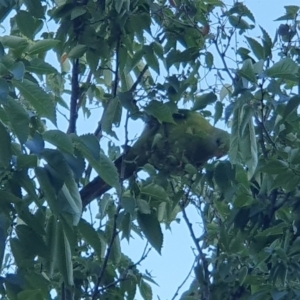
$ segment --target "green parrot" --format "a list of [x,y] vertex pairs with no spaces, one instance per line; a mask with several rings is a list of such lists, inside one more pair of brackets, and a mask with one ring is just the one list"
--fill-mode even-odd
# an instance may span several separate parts
[[[229,133],[213,126],[200,114],[194,111],[179,108],[178,112],[173,114],[174,123],[159,123],[156,119],[152,118],[146,125],[144,130],[133,146],[129,148],[126,152],[115,161],[115,165],[120,174],[123,163],[122,179],[127,179],[147,163],[152,164],[156,169],[169,175],[177,175],[184,174],[186,165],[190,164],[199,169],[210,159],[214,157],[219,158],[228,153],[230,142],[230,137]],[[111,188],[98,176],[84,187],[80,192],[83,204],[85,206]]]

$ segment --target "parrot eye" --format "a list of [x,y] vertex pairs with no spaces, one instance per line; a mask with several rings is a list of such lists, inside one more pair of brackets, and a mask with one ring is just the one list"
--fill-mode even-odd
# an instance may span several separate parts
[[221,144],[221,139],[219,138],[217,138],[216,141],[217,146],[220,146]]

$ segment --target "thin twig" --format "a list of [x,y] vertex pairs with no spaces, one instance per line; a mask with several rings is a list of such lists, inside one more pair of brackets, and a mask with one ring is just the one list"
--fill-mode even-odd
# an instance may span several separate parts
[[[185,209],[183,205],[182,204],[181,208],[183,215],[183,217],[186,223],[193,241],[196,248],[198,252],[199,258],[202,262],[202,264],[204,272],[205,284],[206,284],[205,293],[205,299],[208,300],[210,299],[209,278],[208,262],[199,244],[199,239],[197,239],[197,238],[194,231],[192,227],[192,223],[190,222]],[[186,197],[188,196],[187,194]]]
[[106,269],[110,256],[115,239],[118,234],[117,227],[117,220],[121,209],[121,205],[118,205],[117,209],[114,215],[113,227],[111,239],[107,249],[106,255],[105,255],[104,259],[97,281],[95,285],[94,290],[92,297],[92,300],[94,300],[98,299],[99,289],[100,284],[103,278],[104,273]]
[[178,287],[174,295],[171,300],[175,300],[175,299],[178,295],[180,290],[184,285],[189,278],[191,274],[194,269],[195,262],[197,261],[197,257],[195,257],[195,259],[190,270],[189,271],[187,275],[183,281]]
[[[217,35],[217,36],[215,40],[214,41],[215,46],[218,53],[221,58],[222,61],[225,69],[225,71],[228,75],[234,84],[234,79],[233,75],[229,72],[229,67],[228,69],[227,63],[225,59],[225,54],[224,50],[222,53],[217,42],[218,41],[219,33],[219,29]],[[227,47],[226,50],[228,49]]]
[[[151,250],[151,248],[150,247],[147,251],[147,252],[144,250],[142,255],[140,259],[135,263],[128,266],[121,276],[115,281],[107,285],[99,290],[99,293],[101,293],[106,290],[117,285],[118,283],[123,281],[126,280],[127,276],[129,271],[138,265],[144,260],[145,260]],[[148,245],[148,243],[147,242],[145,249],[146,249]]]
[[70,110],[69,125],[69,129],[68,127],[67,133],[76,133],[76,124],[78,117],[77,107],[78,103],[77,104],[79,97],[79,59],[75,59],[73,63],[72,73],[71,88]]

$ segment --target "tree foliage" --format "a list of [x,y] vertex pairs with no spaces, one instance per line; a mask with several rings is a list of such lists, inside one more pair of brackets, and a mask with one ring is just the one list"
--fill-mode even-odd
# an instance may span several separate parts
[[[255,22],[255,16],[241,1],[226,5],[220,0],[195,1],[175,0],[153,2],[145,0],[22,1],[2,0],[0,4],[0,19],[5,33],[0,38],[0,256],[1,265],[0,292],[3,299],[135,299],[138,289],[143,299],[152,299],[154,279],[148,273],[140,271],[139,265],[146,259],[149,249],[147,244],[139,261],[134,261],[122,252],[122,240],[136,235],[146,239],[155,250],[164,255],[162,224],[172,229],[172,223],[181,217],[188,227],[195,249],[194,279],[189,289],[182,294],[181,300],[206,299],[300,299],[299,219],[300,133],[298,109],[300,98],[299,6],[286,6],[275,24],[278,28],[274,37]],[[126,182],[113,163],[122,151],[126,151],[134,139],[131,129],[150,116],[161,122],[173,122],[172,114],[186,104],[216,124],[221,120],[230,126],[231,140],[229,158],[209,161],[201,171],[190,164],[182,176],[160,174],[150,163],[143,166],[144,175],[135,174]],[[96,200],[89,217],[89,208],[82,205],[80,190],[90,182],[97,173],[112,189]],[[203,231],[198,237],[186,210],[188,204],[200,213]],[[94,127],[86,128],[83,119],[93,122]],[[259,38],[252,35],[254,29],[260,29]],[[174,294],[174,300],[182,292],[179,288]]]

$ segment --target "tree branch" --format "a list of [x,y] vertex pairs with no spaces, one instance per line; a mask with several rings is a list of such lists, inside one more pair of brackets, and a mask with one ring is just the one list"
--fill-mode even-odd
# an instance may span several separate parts
[[[192,227],[193,226],[191,222],[190,222],[185,209],[184,205],[181,205],[181,209],[183,214],[183,217],[186,223],[193,241],[198,253],[199,259],[202,263],[203,268],[204,272],[205,286],[204,294],[205,292],[205,299],[208,300],[210,299],[210,290],[209,286],[210,280],[210,274],[208,268],[208,262],[199,244],[199,240],[196,236],[194,231]],[[186,199],[188,198],[188,194],[186,194]]]

